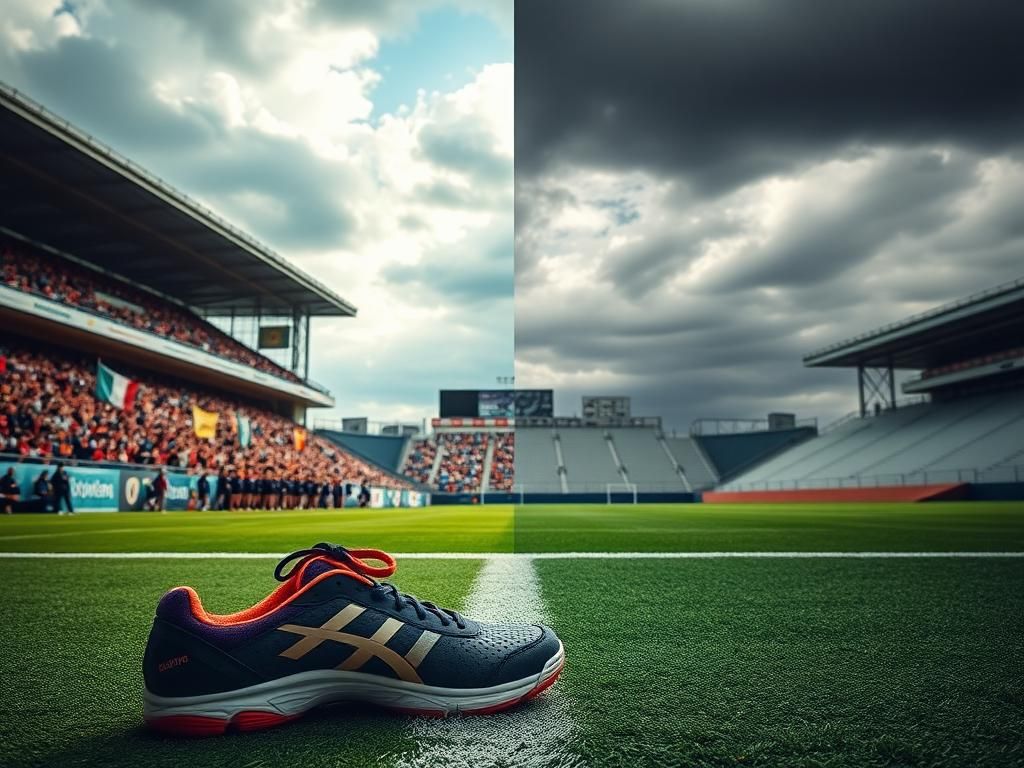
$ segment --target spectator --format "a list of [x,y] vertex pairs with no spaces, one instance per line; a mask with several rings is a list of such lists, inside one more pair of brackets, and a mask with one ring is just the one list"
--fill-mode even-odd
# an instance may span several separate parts
[[197,508],[203,511],[209,510],[210,506],[210,485],[207,477],[205,471],[201,471],[197,481]]
[[15,471],[13,467],[9,467],[7,471],[0,479],[0,497],[3,501],[4,509],[4,514],[12,514],[16,505],[20,498],[20,490],[19,485],[15,477]]
[[151,509],[158,510],[162,512],[166,512],[166,497],[169,483],[166,475],[166,471],[161,468],[152,482],[151,485],[153,492]]
[[71,479],[62,464],[57,463],[51,482],[52,496],[52,502],[53,510],[60,515],[65,514],[62,507],[62,503],[67,505],[67,515],[74,515],[71,494]]
[[33,498],[35,511],[44,513],[48,511],[49,501],[52,495],[52,490],[47,470],[43,470],[37,477],[33,484]]

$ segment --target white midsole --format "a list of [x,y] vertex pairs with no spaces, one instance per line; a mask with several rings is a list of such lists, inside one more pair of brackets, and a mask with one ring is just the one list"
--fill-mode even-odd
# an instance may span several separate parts
[[385,706],[450,713],[485,708],[513,701],[525,695],[558,672],[564,663],[564,650],[560,642],[558,651],[548,660],[540,673],[515,681],[486,688],[459,689],[422,685],[365,673],[336,670],[319,670],[300,673],[234,691],[191,697],[161,697],[144,690],[144,715],[148,719],[179,715],[211,717],[229,720],[240,712],[267,712],[288,716],[300,714],[319,705],[341,701],[360,701]]

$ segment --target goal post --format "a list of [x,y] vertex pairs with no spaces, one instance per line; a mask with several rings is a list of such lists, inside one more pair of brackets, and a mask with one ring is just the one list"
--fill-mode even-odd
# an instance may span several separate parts
[[637,504],[637,485],[633,483],[610,483],[606,485],[606,497],[608,506],[615,502],[614,497],[620,498],[624,497],[632,500],[624,503]]

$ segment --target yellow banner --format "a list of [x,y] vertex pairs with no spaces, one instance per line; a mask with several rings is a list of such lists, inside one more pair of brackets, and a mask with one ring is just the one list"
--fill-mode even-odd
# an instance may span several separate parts
[[294,446],[296,451],[303,451],[306,444],[306,430],[297,427],[293,429]]
[[193,406],[193,427],[195,435],[200,438],[214,438],[216,435],[217,425],[219,417],[219,413],[206,411],[197,406]]

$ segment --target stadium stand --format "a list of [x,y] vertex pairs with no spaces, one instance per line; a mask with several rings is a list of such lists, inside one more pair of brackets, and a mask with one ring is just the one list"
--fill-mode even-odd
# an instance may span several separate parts
[[682,467],[692,489],[697,490],[713,487],[718,481],[718,477],[714,468],[693,438],[686,436],[682,437],[666,437],[665,441],[677,463]]
[[563,493],[563,473],[559,472],[562,467],[556,448],[556,432],[550,427],[522,427],[516,426],[515,476],[514,483],[532,491],[546,493]]
[[402,436],[363,434],[318,428],[315,433],[330,441],[349,453],[359,457],[391,473],[400,473],[403,469],[403,457],[409,438]]
[[[86,494],[91,482],[106,496],[89,499],[94,509],[138,508],[125,491],[156,466],[167,468],[178,492],[200,489],[199,476],[219,473],[243,506],[252,506],[263,481],[280,486],[279,503],[330,506],[359,486],[359,502],[383,505],[420,504],[425,499],[408,480],[305,429],[307,407],[334,406],[332,394],[309,380],[311,317],[354,317],[356,309],[330,289],[193,200],[16,91],[0,83],[0,325],[5,330],[0,340],[0,460],[24,476],[23,466],[60,459],[76,466]],[[97,360],[138,382],[137,394],[120,409],[96,394]],[[217,414],[212,436],[198,437],[195,420],[210,419]],[[287,366],[256,350],[269,347]],[[210,413],[194,415],[194,405]],[[174,499],[180,510],[187,498]]]
[[512,490],[514,482],[515,452],[515,434],[511,432],[500,432],[495,435],[493,442],[494,449],[490,467],[488,489],[493,491],[506,492]]
[[667,452],[662,442],[662,436],[657,430],[642,428],[612,428],[607,430],[608,440],[620,459],[627,481],[640,487],[665,491],[675,490],[686,491],[691,489],[679,470],[680,463]]
[[403,469],[403,473],[417,482],[425,484],[430,483],[434,468],[438,449],[436,441],[433,436],[413,441],[411,446]]
[[[1024,483],[1024,368],[1019,345],[1024,335],[1024,281],[1016,281],[829,347],[804,359],[807,366],[856,367],[861,388],[861,409],[819,435],[772,457],[720,486],[735,501],[740,492],[837,488],[920,488],[919,498],[935,497],[927,488],[965,484]],[[895,397],[895,369],[921,370],[925,373],[904,383],[903,392],[927,393],[929,399],[903,406]]]
[[436,485],[438,489],[450,493],[474,493],[480,491],[484,474],[485,457],[488,449],[488,436],[480,432],[449,432],[440,435],[438,442],[442,457],[437,476]]
[[693,439],[711,463],[720,482],[725,481],[816,435],[816,429],[804,427],[794,429],[755,431],[741,434],[695,435]]
[[201,349],[219,356],[295,382],[301,381],[297,375],[245,346],[186,309],[149,294],[140,288],[131,286],[63,258],[9,240],[0,244],[0,264],[4,286],[101,315],[134,328]]
[[[275,479],[328,481],[338,479],[388,487],[411,487],[406,483],[313,434],[301,451],[294,444],[295,423],[255,404],[160,382],[150,373],[129,371],[141,384],[134,408],[123,410],[95,399],[95,364],[56,349],[33,344],[33,349],[17,348],[5,351],[0,383],[4,406],[0,419],[3,452],[26,458],[56,458],[117,464],[135,464],[235,472],[243,478],[263,478],[268,468]],[[192,427],[192,405],[220,414],[214,439],[197,438]],[[250,418],[251,444],[243,449],[237,433],[235,413]]]
[[[605,430],[598,428],[565,428],[558,431],[568,487],[572,491],[580,491],[603,492],[609,484],[619,484],[627,482],[621,473],[605,437]],[[529,486],[529,479],[521,476],[518,481]]]

